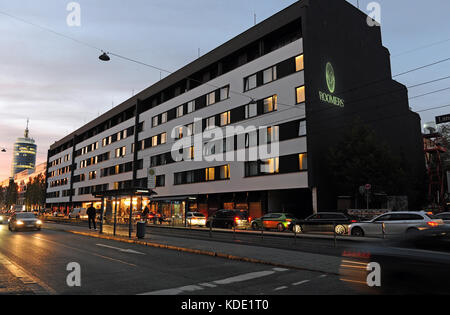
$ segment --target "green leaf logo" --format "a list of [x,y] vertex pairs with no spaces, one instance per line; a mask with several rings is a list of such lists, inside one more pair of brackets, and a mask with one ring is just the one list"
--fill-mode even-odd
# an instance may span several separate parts
[[330,93],[334,93],[335,89],[336,82],[335,81],[335,76],[333,67],[329,61],[326,65],[326,79],[328,88],[330,92]]

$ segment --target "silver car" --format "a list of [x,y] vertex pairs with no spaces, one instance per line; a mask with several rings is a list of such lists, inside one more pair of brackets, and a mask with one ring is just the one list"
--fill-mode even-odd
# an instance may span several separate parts
[[437,219],[431,214],[422,211],[420,212],[391,212],[380,215],[369,221],[351,224],[349,227],[349,235],[356,236],[389,236],[405,234],[412,234],[419,231],[432,228],[441,227],[445,224],[442,219]]
[[27,212],[18,212],[11,216],[10,221],[9,219],[8,227],[10,231],[14,231],[30,229],[41,230],[42,226],[42,221],[37,218],[33,213]]

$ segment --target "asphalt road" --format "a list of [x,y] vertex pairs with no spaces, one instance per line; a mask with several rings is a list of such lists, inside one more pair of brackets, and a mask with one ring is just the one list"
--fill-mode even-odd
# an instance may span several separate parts
[[[0,294],[27,294],[80,294],[99,295],[110,294],[133,295],[138,294],[217,295],[259,295],[350,294],[356,293],[336,276],[327,275],[317,272],[281,269],[269,266],[155,248],[75,235],[59,231],[45,230],[37,232],[9,232],[6,225],[0,225]],[[66,280],[73,270],[67,270],[67,265],[74,262],[80,265],[81,286],[69,287]]]

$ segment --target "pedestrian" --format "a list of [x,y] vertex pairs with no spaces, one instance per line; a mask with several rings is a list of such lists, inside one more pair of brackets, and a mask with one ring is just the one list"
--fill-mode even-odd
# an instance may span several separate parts
[[150,212],[148,207],[146,206],[143,211],[142,213],[143,221],[147,222],[147,220],[149,212]]
[[96,228],[96,210],[93,206],[92,203],[89,208],[87,210],[88,219],[89,225],[89,229],[91,229],[91,221],[93,224],[94,230],[98,230]]

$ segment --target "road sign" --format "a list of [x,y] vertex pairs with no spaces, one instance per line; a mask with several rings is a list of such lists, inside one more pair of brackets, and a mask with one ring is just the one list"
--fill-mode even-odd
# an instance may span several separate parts
[[445,115],[436,117],[436,124],[439,124],[450,123],[450,114]]
[[371,190],[372,188],[373,187],[369,184],[365,185],[365,187],[366,190]]
[[148,170],[148,187],[146,188],[153,189],[156,187],[156,174],[154,169],[150,168]]

